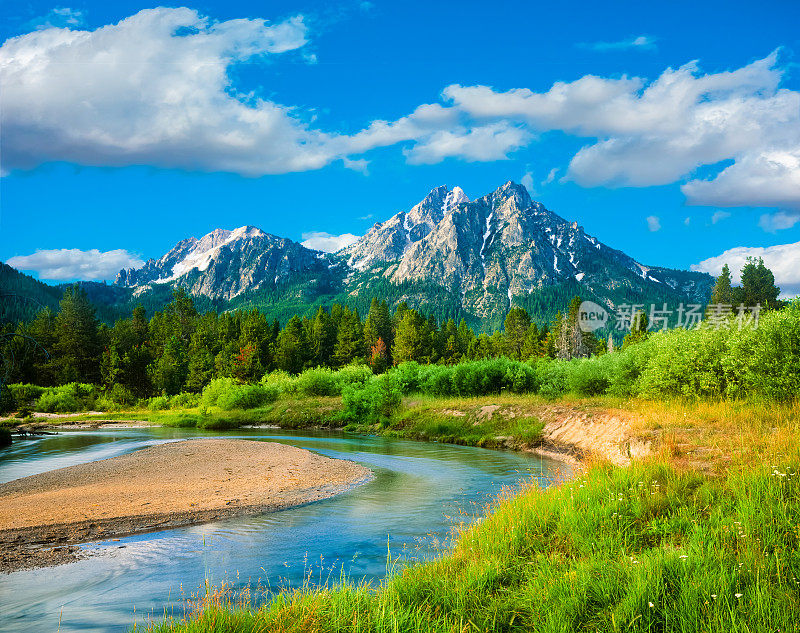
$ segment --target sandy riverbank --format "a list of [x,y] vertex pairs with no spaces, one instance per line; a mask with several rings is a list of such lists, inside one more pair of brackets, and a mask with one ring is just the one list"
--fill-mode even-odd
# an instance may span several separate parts
[[331,496],[369,478],[371,474],[368,469],[352,462],[327,458],[305,450],[278,443],[228,439],[196,439],[162,444],[118,457],[56,470],[0,485],[0,572],[60,563],[74,558],[80,553],[72,544],[210,521],[237,515],[260,513],[306,503]]

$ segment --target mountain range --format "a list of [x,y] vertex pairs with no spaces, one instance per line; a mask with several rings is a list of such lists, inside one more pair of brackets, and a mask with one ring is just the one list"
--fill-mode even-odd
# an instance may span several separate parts
[[644,265],[588,234],[575,222],[569,222],[531,199],[526,188],[509,181],[490,194],[471,201],[460,187],[437,187],[412,208],[375,225],[356,242],[334,253],[323,253],[248,225],[234,230],[217,229],[199,239],[185,238],[161,258],[148,260],[141,268],[121,270],[115,281],[116,291],[128,290],[132,302],[167,296],[176,285],[217,309],[253,306],[279,317],[308,312],[336,301],[364,309],[374,295],[393,304],[403,301],[441,318],[452,316],[486,328],[496,327],[513,304],[527,308],[538,321],[547,320],[576,294],[612,307],[621,303],[706,302],[714,280],[708,274]]

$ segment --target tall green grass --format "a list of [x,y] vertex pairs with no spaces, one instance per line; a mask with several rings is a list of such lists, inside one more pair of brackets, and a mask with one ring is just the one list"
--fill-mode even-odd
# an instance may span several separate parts
[[255,631],[331,632],[464,631],[603,631],[738,632],[797,631],[800,608],[800,479],[795,468],[765,468],[716,480],[654,464],[639,464],[625,470],[595,464],[584,476],[545,491],[534,489],[499,501],[486,518],[463,531],[452,550],[430,563],[414,564],[395,572],[376,588],[349,584],[287,591],[257,610],[238,607],[231,596],[212,595],[185,619],[152,625],[153,632],[249,633]]

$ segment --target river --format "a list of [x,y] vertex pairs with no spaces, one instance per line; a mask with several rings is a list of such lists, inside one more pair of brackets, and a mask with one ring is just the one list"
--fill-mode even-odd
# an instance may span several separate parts
[[386,575],[388,553],[403,560],[428,558],[447,543],[454,525],[480,515],[485,504],[507,487],[517,487],[534,476],[544,486],[566,468],[561,464],[534,456],[511,452],[329,432],[247,429],[224,433],[154,427],[150,428],[80,430],[16,442],[10,447],[0,450],[0,483],[66,466],[109,458],[159,443],[201,436],[221,436],[280,442],[307,449],[329,457],[349,459],[371,468],[376,478],[333,498],[273,513],[132,536],[118,540],[86,544],[93,556],[56,567],[0,575],[0,631],[122,632],[168,613],[182,616],[186,599],[200,592],[207,581],[214,586],[224,582],[235,590],[250,589],[252,595],[265,595],[263,590],[339,581],[342,571],[352,580],[378,580]]

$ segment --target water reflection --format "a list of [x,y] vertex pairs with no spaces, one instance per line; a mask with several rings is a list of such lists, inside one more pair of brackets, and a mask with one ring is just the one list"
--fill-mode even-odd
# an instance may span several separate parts
[[[431,556],[431,543],[447,539],[454,518],[477,510],[505,486],[518,485],[524,478],[550,476],[557,466],[552,462],[508,452],[320,432],[284,432],[271,429],[255,429],[226,434],[226,436],[281,442],[362,463],[374,471],[375,479],[335,498],[275,513],[135,536],[85,546],[99,555],[63,566],[0,576],[0,631],[55,630],[68,631],[126,631],[135,619],[167,612],[183,613],[182,587],[192,592],[209,579],[212,583],[231,582],[236,588],[298,586],[310,572],[314,581],[338,578],[341,569],[353,579],[377,579],[385,574],[387,545],[393,554],[414,558]],[[0,453],[0,482],[61,467],[111,457],[154,444],[202,435],[216,435],[181,429],[131,429],[76,431],[18,442]]]

